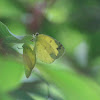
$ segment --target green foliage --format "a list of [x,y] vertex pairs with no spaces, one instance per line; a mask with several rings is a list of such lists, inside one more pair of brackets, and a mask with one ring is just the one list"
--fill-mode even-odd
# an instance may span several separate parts
[[13,36],[10,34],[12,34],[6,26],[1,22],[0,23],[0,35],[1,39],[3,37],[4,38]]
[[22,78],[23,73],[24,69],[23,71],[23,65],[22,64],[17,62],[18,61],[13,60],[13,58],[9,57],[10,58],[6,57],[0,57],[0,91],[6,92],[11,90],[17,87],[20,83],[21,78]]
[[[22,10],[21,12],[20,8],[16,7],[14,3],[13,4],[12,0],[1,0],[0,3],[0,10],[1,8],[0,12],[0,16],[3,18],[4,18],[11,17],[9,18],[15,17],[22,14]],[[13,9],[13,10],[12,11],[12,9]]]
[[[11,32],[16,35],[26,35],[26,29],[24,24],[23,24],[19,21],[18,20],[15,24],[12,20],[12,23],[11,21],[9,22],[8,20],[7,24],[10,26],[8,27]],[[16,27],[17,27],[17,28],[16,29]]]
[[5,94],[4,94],[0,92],[0,100],[13,100],[9,95]]
[[26,42],[31,43],[33,42],[29,41],[33,39],[33,36],[32,35],[26,36],[18,36],[12,33],[8,28],[8,27],[1,22],[0,23],[0,37],[4,39],[3,40],[6,44],[6,42],[9,43],[25,43]]
[[90,79],[86,77],[81,75],[80,77],[77,73],[70,72],[65,69],[67,68],[63,69],[57,69],[60,68],[59,64],[54,65],[50,66],[52,65],[48,65],[40,64],[36,66],[40,69],[40,70],[44,77],[55,84],[60,88],[62,92],[65,97],[65,99],[63,100],[68,100],[66,99],[71,100],[95,100],[93,99],[99,100],[100,96],[99,97],[100,90],[99,86],[93,81]]
[[[88,0],[49,0],[0,0],[0,100],[45,100],[49,99],[56,100],[100,100],[100,55],[100,11],[99,13],[100,5],[100,1],[98,0],[94,1]],[[29,79],[26,78],[24,74],[24,67],[22,59],[23,49],[22,44],[27,43],[35,46],[34,40],[32,34],[37,33],[48,35],[58,40],[64,46],[65,50],[65,54],[59,59],[52,64],[45,64],[37,59],[36,64]]]

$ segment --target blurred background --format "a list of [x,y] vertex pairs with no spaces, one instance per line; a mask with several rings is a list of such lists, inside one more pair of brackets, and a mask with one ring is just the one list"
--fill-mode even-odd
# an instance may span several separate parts
[[18,49],[17,47],[22,48],[22,44],[10,44],[2,42],[3,38],[0,38],[0,100],[100,100],[100,0],[0,0],[0,19],[9,29],[13,34],[18,35],[31,35],[36,32],[38,32],[41,34],[45,34],[50,36],[56,39],[62,43],[65,49],[64,55],[51,64],[47,64],[37,61],[36,65],[29,79],[25,78],[24,70],[24,66],[22,56],[22,49]]

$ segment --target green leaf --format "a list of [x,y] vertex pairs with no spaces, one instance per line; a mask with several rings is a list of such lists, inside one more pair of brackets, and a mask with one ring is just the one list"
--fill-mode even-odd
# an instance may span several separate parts
[[7,38],[5,37],[9,37],[13,35],[9,30],[6,25],[4,25],[0,20],[0,37]]
[[10,32],[10,31],[7,26],[0,21],[0,38],[2,39],[3,38],[5,42],[8,42],[6,43],[14,41],[19,41],[17,36]]
[[37,65],[37,66],[43,76],[48,80],[52,82],[58,86],[64,95],[65,99],[66,100],[99,100],[100,98],[100,88],[95,82],[88,78],[84,76],[81,76],[77,74],[64,69],[65,70],[61,69],[56,69],[57,67],[59,68],[59,65],[51,65],[53,66],[49,65],[45,64],[46,65],[42,64],[38,65],[40,64]]
[[32,98],[26,91],[21,90],[17,90],[15,91],[14,91],[10,94],[15,98],[17,98],[14,100],[35,100],[33,99]]
[[8,57],[10,58],[6,57],[7,58],[3,57],[0,57],[0,91],[7,92],[5,91],[9,91],[17,87],[20,83],[20,81],[22,77],[24,69],[23,68],[23,64],[20,63],[14,60],[16,58],[12,58]]
[[13,99],[9,96],[7,94],[3,93],[0,92],[0,100],[15,100]]
[[29,43],[34,43],[30,40],[33,40],[33,36],[32,35],[22,36],[18,36],[14,34],[11,32],[10,31],[7,26],[0,21],[0,38],[3,38],[5,43],[24,43],[28,42]]

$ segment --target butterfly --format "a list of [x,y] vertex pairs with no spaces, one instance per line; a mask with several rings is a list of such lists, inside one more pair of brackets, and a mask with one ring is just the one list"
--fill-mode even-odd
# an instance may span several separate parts
[[40,59],[41,61],[49,64],[53,62],[58,58],[63,55],[64,51],[64,48],[62,44],[56,40],[49,36],[43,34],[35,33],[32,37],[31,35],[27,36],[18,36],[14,34],[11,32],[10,31],[7,26],[0,21],[0,37],[4,38],[3,42],[6,43],[24,43],[22,47],[23,47],[23,59],[25,67],[25,73],[27,78],[29,77],[36,63],[36,58]]
[[64,48],[62,44],[55,39],[54,39],[51,37],[47,35],[37,33],[33,36],[33,40],[35,40],[34,46],[31,44],[24,43],[23,48],[23,59],[25,66],[25,73],[27,78],[29,77],[32,71],[32,70],[34,67],[36,63],[36,58],[37,58],[41,61],[45,63],[48,63],[49,64],[53,62],[58,58],[63,55],[64,51]]

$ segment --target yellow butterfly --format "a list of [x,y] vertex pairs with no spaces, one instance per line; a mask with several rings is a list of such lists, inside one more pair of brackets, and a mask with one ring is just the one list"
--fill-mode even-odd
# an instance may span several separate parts
[[27,78],[29,77],[31,73],[33,68],[34,68],[36,61],[36,57],[40,60],[44,62],[49,64],[53,62],[58,58],[63,55],[64,51],[64,48],[62,44],[56,40],[49,36],[42,34],[37,33],[35,34],[33,40],[35,37],[35,43],[34,48],[32,44],[26,44],[26,42],[23,46],[23,57],[25,65],[25,73]]

